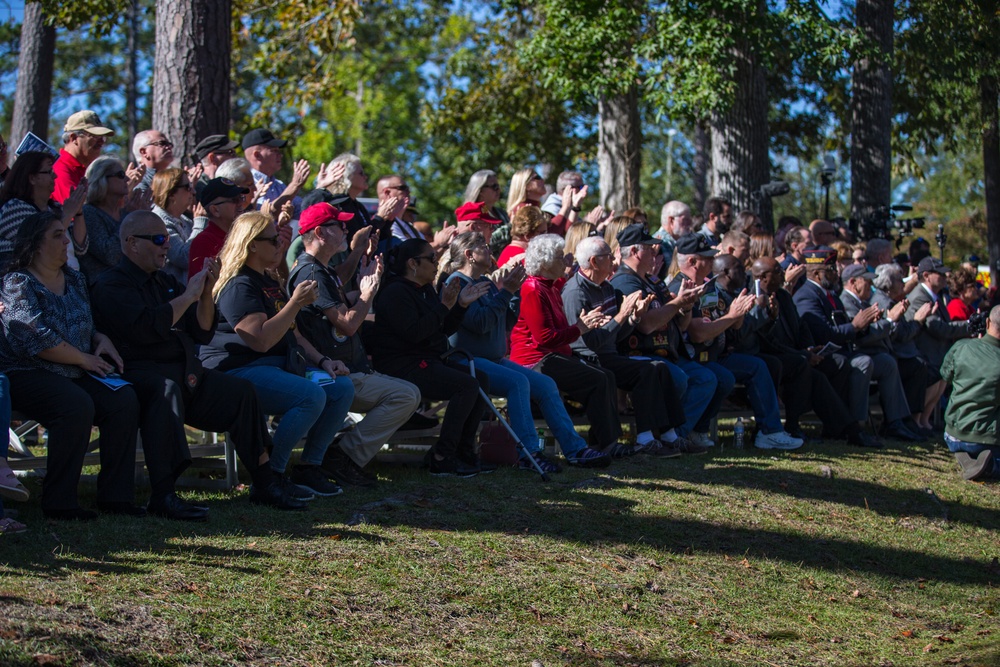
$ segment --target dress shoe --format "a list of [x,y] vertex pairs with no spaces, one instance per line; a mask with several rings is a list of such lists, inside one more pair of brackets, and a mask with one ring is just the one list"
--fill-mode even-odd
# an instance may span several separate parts
[[277,479],[263,486],[252,485],[249,494],[249,499],[252,504],[263,505],[283,510],[305,510],[307,506],[305,501],[299,500],[286,493],[285,486]]
[[61,520],[92,521],[98,519],[98,513],[81,508],[65,509],[43,509],[43,514],[47,519]]
[[924,438],[920,435],[912,431],[904,424],[902,420],[895,420],[887,425],[883,434],[887,437],[899,440],[911,442],[923,442]]
[[147,513],[146,509],[129,502],[113,501],[98,501],[97,506],[100,513],[123,516],[130,516],[138,518],[145,517]]
[[846,442],[850,445],[868,448],[882,448],[883,446],[882,442],[876,437],[862,430],[858,430],[846,435]]
[[322,468],[325,473],[342,485],[355,486],[369,488],[376,486],[376,480],[362,470],[359,466],[337,447],[333,445],[328,449],[322,464]]
[[206,508],[193,505],[179,498],[174,492],[156,498],[151,498],[146,508],[149,514],[173,520],[188,521],[207,521],[209,512]]

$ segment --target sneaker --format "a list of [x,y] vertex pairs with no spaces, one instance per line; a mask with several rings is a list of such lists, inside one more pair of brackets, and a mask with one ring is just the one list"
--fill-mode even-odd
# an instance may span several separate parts
[[23,502],[28,500],[30,496],[28,489],[22,485],[17,477],[7,462],[6,458],[0,458],[0,496],[13,500]]
[[310,501],[315,499],[315,494],[309,489],[294,483],[283,474],[275,473],[277,477],[277,481],[285,495],[291,498],[302,501]]
[[670,446],[673,446],[683,454],[692,455],[702,455],[708,453],[708,447],[693,442],[689,439],[684,437],[680,437]]
[[717,444],[711,439],[707,433],[695,432],[693,431],[688,434],[687,439],[694,444],[702,447],[709,448],[713,447]]
[[802,446],[803,441],[793,437],[784,431],[780,431],[770,434],[765,434],[761,431],[757,435],[754,441],[754,446],[761,449],[771,449],[792,450],[797,449]]
[[306,502],[290,497],[285,490],[285,485],[281,484],[280,478],[263,487],[252,485],[250,489],[249,499],[252,504],[267,506],[282,510],[306,510]]
[[289,478],[292,483],[308,490],[320,497],[333,497],[343,493],[343,489],[336,483],[330,480],[319,465],[296,465]]
[[607,455],[614,459],[620,459],[633,456],[637,453],[637,449],[630,445],[620,442],[614,442],[603,450]]
[[[532,458],[537,462],[539,467],[543,473],[558,473],[562,471],[561,466],[549,459],[541,452],[536,452],[532,454]],[[533,472],[537,472],[535,466],[528,460],[523,457],[519,459],[519,469]]]
[[637,446],[637,453],[660,458],[675,458],[681,456],[681,451],[674,444],[659,440],[654,439],[640,448]]
[[341,485],[345,485],[369,488],[376,486],[376,480],[371,475],[367,474],[348,456],[338,448],[333,452],[336,447],[331,447],[328,451],[321,466],[322,472],[326,474],[328,478],[333,479]]
[[589,447],[585,447],[574,455],[565,457],[570,465],[586,468],[601,468],[608,467],[611,462],[611,457],[606,453],[593,449]]
[[479,474],[481,470],[478,466],[472,466],[454,457],[449,457],[442,460],[437,460],[432,449],[425,461],[431,475],[438,476],[455,476],[465,478],[470,478]]

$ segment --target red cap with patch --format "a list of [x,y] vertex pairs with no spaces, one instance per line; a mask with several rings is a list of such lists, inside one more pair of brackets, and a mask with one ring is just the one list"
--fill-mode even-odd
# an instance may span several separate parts
[[477,220],[481,220],[490,224],[498,224],[502,221],[493,215],[489,208],[483,202],[469,202],[464,204],[455,210],[456,222]]
[[302,211],[299,220],[299,228],[300,234],[303,234],[331,222],[336,222],[343,223],[355,218],[353,213],[345,212],[329,203],[325,202],[321,202],[313,205]]

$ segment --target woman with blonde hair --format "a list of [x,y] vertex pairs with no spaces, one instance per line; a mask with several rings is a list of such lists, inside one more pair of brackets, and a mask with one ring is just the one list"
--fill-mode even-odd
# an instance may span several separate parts
[[163,220],[170,240],[166,263],[163,270],[176,278],[181,284],[186,284],[188,273],[188,262],[193,226],[193,220],[185,215],[196,203],[194,187],[187,172],[180,168],[173,167],[159,171],[154,175],[151,188],[154,205],[151,211]]
[[[270,274],[283,259],[277,228],[269,215],[251,211],[241,215],[233,222],[220,255],[220,276],[213,290],[220,318],[213,340],[201,348],[200,356],[205,367],[220,370],[253,382],[265,414],[283,415],[274,433],[270,463],[289,495],[299,499],[338,495],[343,491],[320,468],[327,449],[342,426],[355,394],[346,365],[319,353],[294,327],[295,318],[301,309],[317,299],[316,282],[309,280],[299,283],[290,297]],[[287,480],[284,475],[294,447],[304,436],[305,442],[300,461]]]
[[596,226],[586,221],[584,222],[577,222],[570,226],[565,236],[565,245],[564,252],[569,255],[575,255],[576,246],[581,241],[594,233]]
[[620,232],[631,224],[635,224],[635,221],[631,218],[622,215],[617,216],[606,223],[603,230],[604,239],[610,248],[617,261],[620,262],[620,258],[618,254],[619,248],[617,237]]

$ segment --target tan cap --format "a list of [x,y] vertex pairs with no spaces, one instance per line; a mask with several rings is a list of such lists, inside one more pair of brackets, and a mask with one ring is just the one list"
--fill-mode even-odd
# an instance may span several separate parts
[[84,131],[97,136],[106,136],[114,134],[113,130],[103,126],[99,117],[94,111],[88,110],[83,110],[73,114],[68,118],[64,128],[64,132],[75,132]]

